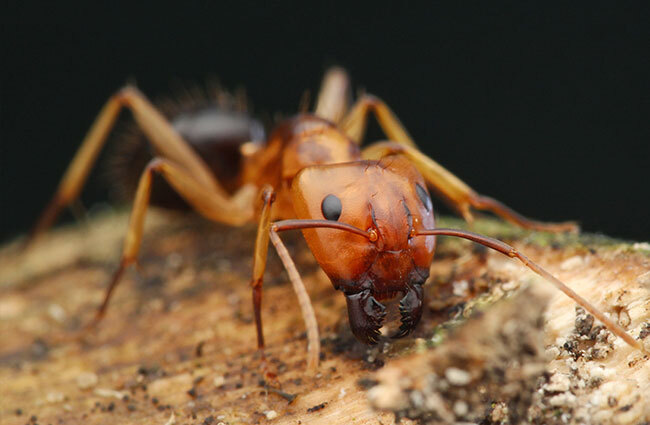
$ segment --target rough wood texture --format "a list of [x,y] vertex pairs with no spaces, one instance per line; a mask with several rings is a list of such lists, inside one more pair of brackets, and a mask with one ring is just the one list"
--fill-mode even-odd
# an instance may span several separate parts
[[[25,255],[16,254],[17,242],[0,249],[0,423],[25,424],[33,414],[39,424],[163,423],[317,423],[386,424],[395,422],[395,413],[431,421],[533,419],[537,422],[637,423],[650,419],[650,368],[647,358],[590,325],[588,316],[577,317],[574,304],[553,290],[515,262],[462,241],[442,240],[427,287],[428,307],[415,335],[392,343],[387,339],[371,350],[356,343],[348,329],[344,297],[334,291],[297,234],[283,236],[297,263],[315,305],[323,342],[323,360],[319,375],[305,376],[305,328],[282,266],[272,253],[267,271],[263,310],[269,357],[279,379],[271,384],[296,397],[293,401],[260,381],[260,360],[256,350],[249,285],[254,228],[230,229],[192,218],[150,213],[138,271],[130,270],[117,290],[104,322],[81,342],[69,337],[92,317],[118,258],[127,219],[125,213],[98,215],[82,225],[61,228],[44,237]],[[512,242],[625,325],[636,338],[650,333],[650,244],[628,245],[602,238],[523,233],[494,221],[483,221],[474,229]],[[481,364],[495,364],[487,349],[480,363],[458,363],[460,352],[450,347],[455,337],[469,342],[474,334],[489,335],[488,313],[464,327],[464,316],[479,308],[493,310],[505,324],[519,310],[492,303],[530,284],[537,288],[530,297],[517,296],[519,308],[538,313],[548,297],[547,321],[538,339],[545,352],[535,354],[530,379],[516,378],[529,393],[524,404],[513,404],[512,393],[486,394],[478,384],[447,397],[439,387],[424,385],[434,379],[447,379],[445,365],[471,373],[473,377],[488,376]],[[440,404],[417,405],[432,390],[437,388]],[[463,329],[461,335],[445,337],[455,326]],[[501,355],[517,357],[502,347]],[[457,404],[466,394],[466,408]]]

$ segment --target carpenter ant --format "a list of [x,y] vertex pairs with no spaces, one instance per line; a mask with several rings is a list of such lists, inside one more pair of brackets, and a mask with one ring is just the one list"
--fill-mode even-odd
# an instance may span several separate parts
[[[517,259],[560,289],[633,347],[645,351],[639,343],[592,305],[514,248],[498,240],[461,230],[435,228],[433,209],[428,187],[435,191],[468,221],[472,221],[472,209],[489,211],[524,228],[557,232],[578,230],[574,223],[543,223],[527,219],[493,199],[479,195],[454,175],[419,151],[410,136],[388,107],[376,97],[364,95],[352,107],[348,105],[350,87],[347,74],[338,67],[326,72],[313,114],[301,114],[277,124],[264,145],[255,135],[256,121],[245,114],[237,116],[217,110],[195,112],[172,118],[171,123],[135,88],[127,86],[111,97],[101,111],[67,170],[53,198],[32,233],[35,237],[51,225],[62,208],[76,198],[123,106],[130,109],[138,125],[151,143],[156,155],[146,166],[139,179],[120,264],[114,275],[93,323],[101,319],[125,268],[135,262],[141,242],[146,210],[151,201],[152,177],[158,173],[194,209],[208,219],[234,226],[240,226],[253,221],[258,222],[252,278],[253,301],[259,350],[264,348],[261,313],[262,287],[269,240],[273,243],[287,271],[298,298],[308,335],[308,369],[318,366],[320,345],[316,320],[309,297],[293,262],[278,235],[282,231],[300,229],[317,261],[337,289],[345,293],[351,330],[358,340],[367,344],[375,344],[387,310],[381,302],[400,296],[401,325],[394,337],[403,337],[414,329],[421,317],[423,304],[423,285],[427,280],[438,235],[455,236],[471,240]],[[230,192],[224,187],[227,181],[221,168],[210,166],[228,147],[234,145],[240,165],[230,180]],[[373,113],[389,140],[360,149],[368,113]],[[209,143],[202,145],[191,134],[201,134],[201,128]],[[203,153],[199,146],[208,146],[213,154]]]

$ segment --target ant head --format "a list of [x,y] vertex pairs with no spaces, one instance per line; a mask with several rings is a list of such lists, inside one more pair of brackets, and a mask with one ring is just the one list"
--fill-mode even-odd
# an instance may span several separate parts
[[384,314],[384,306],[379,302],[401,295],[402,326],[397,336],[406,336],[415,326],[421,314],[422,296],[421,286],[428,277],[435,246],[435,236],[415,237],[415,229],[434,228],[434,218],[432,204],[423,178],[409,161],[399,156],[390,156],[378,161],[364,161],[308,167],[301,171],[294,180],[292,190],[294,208],[298,219],[318,219],[333,220],[350,225],[367,232],[368,237],[335,229],[321,228],[302,230],[311,251],[336,288],[346,293],[351,327],[356,337],[363,342],[375,343]]

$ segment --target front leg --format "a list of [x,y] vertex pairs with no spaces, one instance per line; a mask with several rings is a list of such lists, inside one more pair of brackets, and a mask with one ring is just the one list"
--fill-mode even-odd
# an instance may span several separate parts
[[320,353],[320,342],[317,323],[311,301],[295,265],[286,248],[277,234],[277,230],[271,222],[272,212],[272,205],[275,199],[275,193],[270,186],[264,186],[261,194],[263,205],[258,227],[254,253],[253,276],[251,283],[253,294],[253,304],[257,333],[258,345],[263,361],[264,369],[266,365],[264,358],[264,339],[261,312],[263,278],[267,260],[269,239],[272,242],[289,276],[300,307],[307,332],[308,345],[307,350],[307,371],[312,372],[318,368]]
[[253,259],[253,274],[251,284],[253,295],[253,304],[257,334],[258,348],[262,353],[263,357],[264,341],[261,314],[262,291],[263,285],[263,278],[267,260],[271,220],[271,208],[275,198],[275,193],[271,187],[267,186],[262,189],[261,194],[263,205],[258,227],[255,244]]

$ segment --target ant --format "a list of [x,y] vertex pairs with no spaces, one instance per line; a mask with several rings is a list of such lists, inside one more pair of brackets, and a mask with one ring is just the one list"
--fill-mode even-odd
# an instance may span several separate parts
[[[498,240],[467,231],[435,227],[433,207],[428,187],[443,198],[468,222],[473,222],[472,209],[489,211],[524,228],[556,232],[579,230],[574,222],[544,223],[527,219],[492,198],[479,195],[457,177],[420,151],[393,112],[379,98],[364,94],[350,107],[350,85],[347,73],[338,67],[326,71],[313,113],[302,113],[279,123],[264,143],[259,122],[244,113],[217,107],[196,108],[168,119],[133,86],[126,86],[110,98],[100,112],[63,177],[57,191],[28,238],[28,242],[51,226],[61,209],[75,200],[122,108],[129,108],[155,153],[139,177],[121,259],[91,326],[101,319],[125,269],[136,261],[142,238],[146,209],[156,198],[151,196],[154,174],[160,175],[191,208],[210,220],[234,226],[258,222],[251,284],[258,348],[263,354],[264,342],[261,313],[263,281],[269,242],[274,245],[293,285],[307,330],[308,348],[307,368],[313,370],[318,366],[320,347],[317,323],[308,293],[279,233],[288,230],[301,230],[313,255],[336,288],[345,294],[351,331],[361,343],[376,344],[387,310],[382,302],[400,297],[401,324],[393,338],[405,337],[417,326],[423,311],[423,285],[428,277],[438,235],[466,238],[518,260],[561,290],[633,347],[645,352],[644,347],[604,314],[518,250]],[[379,142],[361,149],[368,114],[374,114],[389,141]]]

